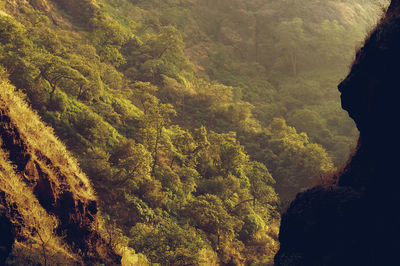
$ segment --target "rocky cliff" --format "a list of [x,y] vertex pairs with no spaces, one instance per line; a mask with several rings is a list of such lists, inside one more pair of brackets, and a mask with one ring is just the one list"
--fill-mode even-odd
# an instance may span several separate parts
[[8,82],[3,70],[0,79],[0,231],[0,265],[4,264],[10,254],[8,263],[16,265],[35,263],[50,264],[59,263],[63,265],[106,263],[107,265],[120,263],[120,257],[106,242],[100,233],[98,215],[97,199],[89,181],[79,168],[75,161],[66,150],[64,146],[54,135],[51,129],[43,124],[37,115],[32,111]]
[[349,74],[339,86],[341,94],[342,106],[354,120],[360,132],[357,150],[344,168],[337,174],[328,178],[325,183],[298,195],[282,218],[280,237],[281,247],[275,258],[275,265],[398,265],[398,251],[400,236],[400,217],[398,210],[400,199],[398,192],[400,185],[398,165],[400,142],[398,136],[399,99],[400,93],[398,75],[400,56],[400,1],[392,1],[384,17],[367,38],[364,45],[357,53]]

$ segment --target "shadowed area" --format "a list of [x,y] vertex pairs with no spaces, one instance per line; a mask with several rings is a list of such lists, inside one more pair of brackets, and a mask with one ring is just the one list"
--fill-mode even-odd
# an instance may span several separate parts
[[0,193],[0,230],[1,234],[0,241],[0,265],[4,264],[6,259],[11,251],[13,243],[14,243],[14,236],[15,238],[14,231],[12,225],[7,217],[6,212],[6,208],[2,205],[1,201],[3,201],[2,196]]
[[397,166],[398,155],[396,153],[400,146],[398,137],[397,124],[399,114],[398,101],[400,94],[398,76],[398,63],[400,59],[400,18],[399,1],[392,1],[386,15],[366,40],[364,46],[358,51],[350,73],[338,87],[341,94],[342,106],[355,122],[360,132],[357,150],[342,171],[332,176],[329,185],[320,185],[298,195],[282,218],[280,237],[281,247],[275,258],[275,265],[394,265],[397,259],[398,242],[400,238],[400,216],[396,210],[399,205],[398,189],[400,182]]

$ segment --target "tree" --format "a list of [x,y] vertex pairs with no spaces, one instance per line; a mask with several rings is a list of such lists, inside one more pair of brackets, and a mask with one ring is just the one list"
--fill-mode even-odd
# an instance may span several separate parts
[[113,66],[117,67],[126,62],[125,57],[121,54],[120,50],[125,43],[128,39],[128,35],[126,31],[117,23],[111,19],[102,16],[98,17],[93,17],[90,22],[93,29],[89,36],[89,37],[96,48],[100,56],[103,61],[111,63]]
[[91,61],[87,60],[83,57],[76,54],[71,54],[67,60],[72,69],[78,71],[82,76],[78,77],[82,80],[78,83],[77,94],[77,99],[82,100],[86,99],[87,100],[93,99],[98,97],[101,93],[103,88],[103,84],[100,75],[100,71],[98,66],[99,62],[96,60]]
[[77,132],[91,142],[99,144],[105,141],[109,136],[110,132],[106,125],[100,116],[88,110],[81,110],[75,115],[73,120],[73,124]]
[[152,45],[154,58],[158,59],[162,59],[165,54],[170,53],[175,54],[181,56],[183,55],[184,42],[182,41],[182,37],[180,33],[177,29],[172,26],[165,26],[160,29],[159,34],[151,42]]
[[333,170],[333,164],[325,149],[321,145],[310,143],[308,137],[305,133],[297,133],[296,129],[287,125],[285,119],[275,118],[264,132],[262,143],[265,142],[264,152],[260,153],[259,159],[264,161],[268,167],[277,183],[276,188],[281,198],[285,201],[292,197],[300,191],[305,189],[310,186],[319,178],[326,173]]
[[[140,223],[136,224],[130,231],[130,238],[131,236],[130,246],[136,250],[144,253],[154,263],[158,263],[172,265],[193,265],[198,263],[201,255],[206,250],[211,251],[211,248],[205,239],[204,240],[197,230],[187,225],[182,227],[171,221],[163,219],[161,222],[153,226]],[[216,260],[216,254],[213,252],[209,252],[210,257],[207,260],[208,264]]]
[[295,18],[289,21],[284,21],[279,24],[277,28],[277,33],[279,40],[276,45],[278,51],[281,59],[283,59],[285,64],[289,65],[291,69],[292,76],[296,77],[298,73],[299,57],[300,53],[304,53],[303,49],[304,45],[307,40],[303,28],[303,20],[300,18]]
[[50,103],[52,100],[55,92],[59,84],[63,81],[69,81],[79,88],[85,87],[89,83],[87,79],[77,70],[73,68],[69,65],[65,59],[49,54],[37,54],[31,59],[37,63],[35,63],[39,70],[39,74],[36,78],[36,80],[44,79],[50,86]]
[[[154,161],[152,168],[152,173],[154,176],[155,167],[157,166],[159,149],[164,128],[170,124],[172,117],[176,115],[176,111],[171,104],[163,104],[154,96],[147,92],[139,97],[143,107],[144,114],[141,119],[141,126],[139,134],[140,141],[144,144],[146,148],[150,150]],[[150,85],[150,83],[145,83],[136,83],[136,93],[142,91],[148,91],[156,87]]]
[[276,205],[278,202],[278,198],[272,186],[276,183],[269,172],[265,165],[259,162],[253,161],[248,164],[246,171],[246,174],[249,180],[250,184],[250,192],[253,198],[253,206],[255,207],[257,201],[264,205]]
[[114,149],[109,159],[112,166],[116,167],[118,171],[113,177],[112,185],[119,187],[124,187],[129,180],[130,179],[134,180],[141,177],[149,175],[151,170],[152,159],[149,153],[142,144],[136,144],[133,140],[129,139],[120,142]]
[[298,109],[288,117],[288,122],[295,127],[298,131],[302,132],[306,132],[312,142],[318,143],[329,149],[333,145],[332,141],[333,137],[331,132],[327,129],[326,124],[324,119],[322,119],[318,113],[312,110],[308,109]]
[[318,60],[320,60],[320,64],[332,66],[342,66],[350,54],[345,53],[346,49],[346,44],[349,43],[349,40],[343,37],[346,36],[346,30],[343,26],[339,24],[337,20],[324,20],[318,27],[314,38],[313,43],[318,54]]
[[[147,40],[146,40],[141,48],[143,54],[148,55],[141,64],[140,69],[142,76],[146,76],[148,80],[154,81],[159,80],[161,74],[180,80],[183,71],[189,71],[191,67],[184,53],[184,44],[180,32],[172,26],[164,26],[159,29],[158,34],[154,34]],[[147,74],[150,70],[151,75]]]
[[[231,216],[225,209],[222,201],[216,196],[207,194],[198,197],[188,205],[184,212],[186,217],[188,217],[193,225],[207,233],[208,237],[212,244],[214,249],[218,251],[223,262],[227,262],[233,259],[232,256],[237,256],[236,259],[241,260],[241,254],[235,254],[231,247],[238,244],[235,239],[236,235],[241,229],[243,225],[243,222],[234,216]],[[239,252],[240,248],[238,248]]]
[[147,108],[151,106],[152,105],[147,103],[151,102],[153,103],[157,102],[157,100],[154,95],[157,92],[158,88],[154,85],[153,85],[149,82],[145,82],[137,81],[129,85],[131,86],[130,87],[131,91],[132,94],[130,98],[132,102],[136,104],[140,104],[142,108],[145,113],[149,113],[148,112]]

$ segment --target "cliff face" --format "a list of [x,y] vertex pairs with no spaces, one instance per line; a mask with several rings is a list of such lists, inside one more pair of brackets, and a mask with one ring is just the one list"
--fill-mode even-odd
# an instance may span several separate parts
[[[20,250],[25,254],[24,263],[34,262],[33,255],[28,253],[36,253],[41,263],[48,264],[48,259],[58,253],[59,259],[54,262],[71,264],[80,263],[105,263],[112,264],[120,262],[120,258],[101,236],[99,230],[97,200],[91,185],[86,177],[80,170],[77,164],[70,156],[61,142],[57,140],[51,129],[44,125],[39,118],[24,102],[7,82],[6,77],[2,76],[0,83],[0,226],[1,233],[0,242],[0,264],[3,264],[13,248]],[[21,253],[14,257],[22,257]]]
[[400,9],[398,0],[392,2],[385,16],[366,40],[364,46],[358,51],[349,75],[338,87],[341,94],[342,106],[354,120],[360,132],[357,151],[341,172],[331,177],[327,184],[318,186],[298,195],[282,218],[280,237],[281,247],[275,258],[275,265],[393,265],[398,264],[397,248],[400,237],[400,216],[397,210],[400,202],[398,191],[400,183],[397,152],[400,147],[397,128],[397,123],[400,112],[398,108],[399,91],[398,64],[400,57]]

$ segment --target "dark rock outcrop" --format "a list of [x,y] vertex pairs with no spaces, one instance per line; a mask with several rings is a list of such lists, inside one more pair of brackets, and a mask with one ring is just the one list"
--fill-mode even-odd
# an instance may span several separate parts
[[385,16],[366,40],[364,45],[357,53],[356,58],[349,74],[339,86],[341,94],[342,106],[354,120],[360,132],[357,151],[342,171],[331,177],[331,184],[318,186],[298,195],[282,218],[280,237],[281,247],[275,258],[275,265],[400,265],[397,252],[400,247],[400,193],[400,175],[398,167],[400,144],[397,126],[400,114],[400,1],[393,0]]

